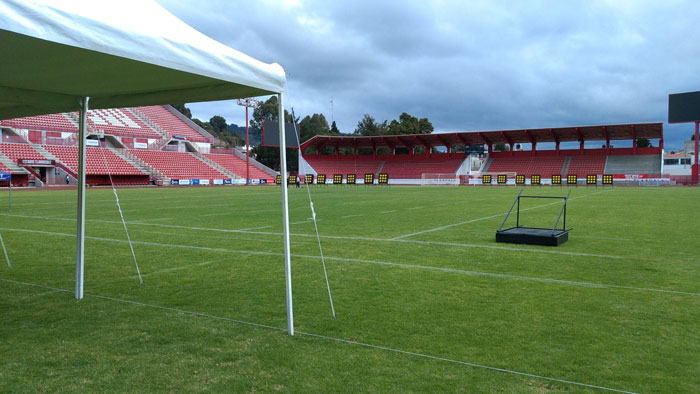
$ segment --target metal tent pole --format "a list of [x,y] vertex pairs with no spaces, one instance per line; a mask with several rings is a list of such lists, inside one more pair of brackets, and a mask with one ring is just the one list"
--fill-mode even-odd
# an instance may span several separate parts
[[85,213],[85,182],[86,156],[85,145],[87,122],[87,116],[89,97],[85,97],[81,99],[79,122],[79,138],[78,161],[78,195],[77,218],[77,233],[76,256],[76,271],[75,298],[79,300],[83,298],[84,266],[84,235]]
[[248,106],[245,107],[246,113],[246,179],[245,186],[249,186],[250,181],[249,168],[249,129],[248,110]]
[[292,295],[291,265],[290,250],[289,220],[288,201],[288,194],[286,178],[287,174],[286,156],[285,125],[283,98],[281,92],[278,96],[278,117],[279,129],[280,151],[280,170],[282,177],[281,185],[282,191],[283,227],[284,249],[285,270],[286,298],[288,331],[289,335],[294,335]]

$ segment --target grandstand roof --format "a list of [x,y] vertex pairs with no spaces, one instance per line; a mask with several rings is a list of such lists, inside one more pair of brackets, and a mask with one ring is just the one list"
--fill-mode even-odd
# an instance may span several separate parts
[[131,106],[230,99],[282,92],[285,82],[284,70],[277,64],[266,64],[226,46],[196,31],[153,1],[95,1],[5,0],[0,3],[0,84],[0,119],[77,110],[80,98],[90,96],[90,108],[115,108]]
[[411,148],[424,145],[437,146],[482,145],[524,143],[568,142],[572,141],[621,140],[631,140],[635,138],[663,139],[663,128],[662,123],[639,123],[633,124],[582,126],[494,131],[481,131],[450,133],[374,136],[315,136],[302,144],[302,149],[311,148],[317,149],[326,146],[345,148]]

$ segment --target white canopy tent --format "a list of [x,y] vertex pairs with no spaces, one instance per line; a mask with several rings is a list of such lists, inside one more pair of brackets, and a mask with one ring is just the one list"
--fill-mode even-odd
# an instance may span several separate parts
[[[274,94],[278,94],[280,119],[284,119],[282,95],[286,81],[284,70],[280,65],[261,62],[205,36],[180,20],[152,0],[95,1],[91,0],[3,0],[0,5],[0,119],[80,110],[79,147],[77,244],[76,249],[76,299],[83,298],[85,195],[85,143],[86,113],[89,108],[105,108],[232,99]],[[289,232],[286,182],[282,182],[282,193],[288,332],[293,336]],[[286,175],[286,151],[281,149],[281,173]],[[281,145],[285,146],[282,128],[280,132]]]

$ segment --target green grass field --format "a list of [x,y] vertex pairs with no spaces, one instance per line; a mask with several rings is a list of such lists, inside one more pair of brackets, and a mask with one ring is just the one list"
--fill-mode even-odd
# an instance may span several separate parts
[[[699,188],[574,188],[568,208],[567,225],[573,228],[568,242],[558,248],[497,244],[494,235],[518,190],[512,187],[335,187],[311,188],[338,319],[333,321],[305,188],[290,190],[291,249],[296,336],[286,335],[286,322],[280,190],[275,187],[163,188],[118,190],[145,285],[140,286],[111,189],[88,190],[84,300],[74,300],[76,191],[26,191],[13,193],[12,212],[7,211],[7,191],[0,192],[0,230],[13,265],[11,269],[0,259],[0,392],[387,392],[466,392],[517,393],[622,391],[652,393],[700,392],[700,246],[697,237]],[[551,225],[561,206],[534,199],[521,206],[524,225]],[[528,193],[565,196],[566,187],[527,188]]]

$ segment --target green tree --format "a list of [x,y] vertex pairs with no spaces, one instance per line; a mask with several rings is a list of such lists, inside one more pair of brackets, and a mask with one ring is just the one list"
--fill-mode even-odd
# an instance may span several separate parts
[[652,147],[652,145],[650,141],[646,138],[638,138],[637,141],[637,147],[640,148]]
[[225,118],[221,117],[223,116],[216,115],[209,120],[209,122],[214,130],[218,132],[218,133],[227,132],[227,125]]
[[353,134],[355,135],[368,136],[372,136],[387,135],[389,127],[386,120],[381,123],[377,123],[373,117],[369,114],[365,114],[362,120],[358,122],[357,126]]
[[389,125],[389,134],[393,135],[408,134],[429,134],[433,132],[434,128],[427,118],[423,118],[419,119],[405,112],[403,112],[399,117],[398,121],[393,119]]
[[301,121],[299,125],[301,142],[304,142],[316,135],[327,135],[332,134],[325,117],[323,114],[314,114],[311,116],[307,116],[303,119]]
[[209,122],[204,122],[200,120],[197,118],[192,118],[192,121],[196,124],[204,129],[211,134],[215,133],[214,132],[214,130],[212,126]]
[[337,126],[335,121],[333,121],[331,125],[330,131],[331,135],[339,135],[341,134]]
[[187,117],[191,119],[192,119],[192,115],[190,109],[184,104],[170,104],[171,106]]

